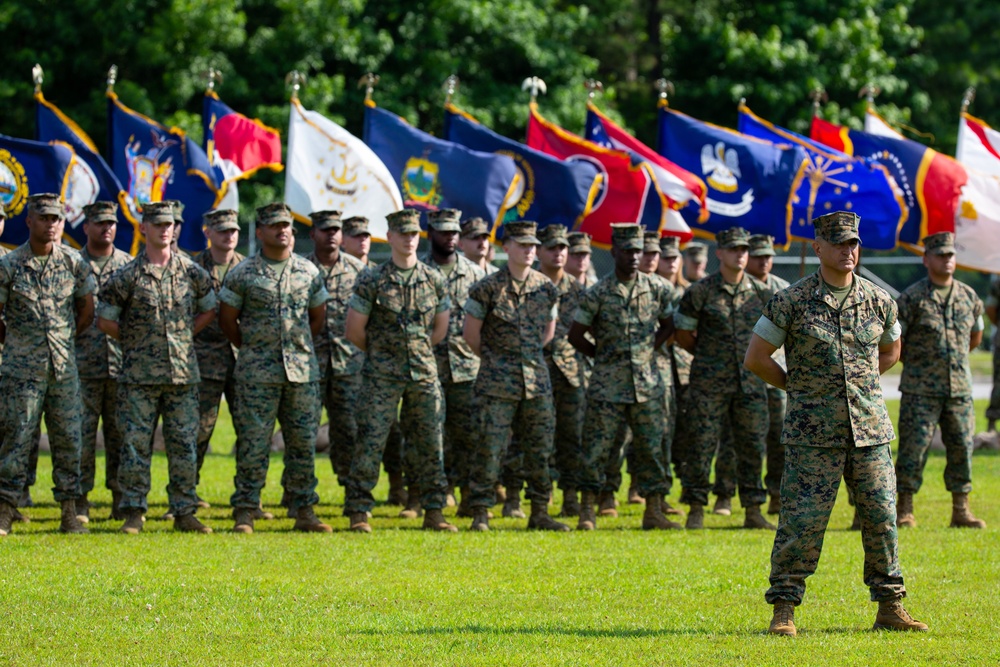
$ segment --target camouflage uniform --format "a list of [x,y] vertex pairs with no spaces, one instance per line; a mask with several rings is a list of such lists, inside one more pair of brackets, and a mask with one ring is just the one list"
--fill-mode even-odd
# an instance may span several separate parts
[[[1000,420],[1000,327],[994,326],[993,330],[992,351],[992,367],[993,371],[992,390],[989,404],[985,413],[986,418],[991,422]],[[988,295],[984,306],[1000,309],[1000,275],[993,275],[990,282]]]
[[[771,557],[770,587],[765,596],[768,602],[789,601],[798,606],[805,592],[805,579],[816,570],[826,529],[842,476],[853,493],[861,520],[864,551],[864,582],[869,586],[872,601],[892,600],[906,595],[898,559],[894,474],[889,443],[895,436],[882,394],[879,373],[879,345],[891,344],[899,335],[896,303],[880,288],[857,275],[843,306],[833,297],[818,271],[772,297],[753,332],[774,346],[784,345],[788,368],[786,383],[788,406],[782,437],[786,455],[782,481],[780,518]],[[817,235],[836,243],[843,241],[843,218],[854,219],[852,235],[857,239],[857,218],[839,212],[814,220]]]
[[[105,487],[116,492],[121,490],[117,480],[122,446],[122,428],[118,398],[118,377],[121,371],[122,353],[118,342],[98,329],[95,322],[76,338],[76,360],[80,379],[82,403],[81,450],[81,493],[84,497],[93,490],[95,482],[96,438],[99,421],[102,422],[105,453]],[[132,261],[132,256],[116,248],[101,266],[84,246],[79,254],[89,266],[96,285],[95,306],[99,308],[99,294],[114,272]]]
[[31,448],[37,444],[37,430],[44,411],[52,454],[54,497],[57,502],[75,500],[80,496],[81,414],[82,410],[78,374],[73,341],[76,329],[75,300],[94,292],[95,285],[88,266],[76,251],[56,244],[44,263],[34,255],[27,242],[0,259],[0,301],[7,330],[0,380],[0,393],[6,397],[3,403],[3,439],[0,448],[0,501],[16,507],[26,486]]
[[[201,378],[199,389],[199,418],[197,438],[197,468],[200,482],[200,473],[218,417],[221,398],[224,394],[232,416],[235,411],[235,384],[234,375],[237,353],[215,319],[197,334],[194,340]],[[234,252],[230,262],[224,268],[215,262],[209,249],[205,249],[192,260],[207,272],[211,279],[213,291],[218,299],[224,277],[246,258],[242,254]],[[238,228],[235,211],[218,211],[206,216],[206,223],[219,230]]]
[[[349,307],[368,318],[366,329],[367,345],[359,405],[365,406],[358,418],[358,440],[346,489],[344,515],[349,516],[369,512],[374,505],[372,491],[378,481],[380,464],[391,424],[402,399],[403,406],[398,418],[406,439],[406,459],[413,483],[420,490],[422,507],[426,510],[439,510],[445,506],[447,483],[443,467],[442,434],[443,400],[431,338],[436,315],[451,309],[447,289],[441,274],[418,261],[407,281],[392,260],[374,268],[367,269],[357,279]],[[412,219],[409,209],[390,218],[390,229],[409,231]]]
[[[293,512],[316,505],[319,501],[315,471],[315,445],[321,408],[319,386],[320,373],[310,328],[309,310],[325,305],[329,296],[324,286],[323,277],[313,263],[293,253],[279,274],[261,253],[249,258],[230,271],[225,280],[219,297],[222,302],[238,310],[241,343],[234,373],[236,396],[234,423],[237,437],[235,490],[229,501],[234,510],[258,509],[269,466],[270,444],[276,421],[281,423],[285,446],[283,484]],[[291,221],[290,211],[281,203],[258,208],[258,226]]]
[[[743,368],[743,358],[756,322],[764,305],[774,292],[745,272],[739,285],[727,284],[720,271],[692,285],[684,295],[674,319],[677,330],[698,331],[691,373],[687,419],[691,421],[691,439],[685,471],[683,501],[693,505],[706,505],[708,500],[712,458],[717,448],[724,418],[728,417],[733,433],[739,435],[737,442],[737,474],[741,504],[745,507],[761,505],[766,498],[761,477],[767,426],[767,394],[764,382]],[[745,245],[748,234],[735,238],[733,242]]]
[[895,468],[898,492],[914,494],[919,491],[935,426],[940,425],[947,455],[944,477],[946,490],[953,493],[971,492],[972,442],[974,419],[971,371],[968,360],[970,335],[983,329],[982,313],[983,305],[973,289],[960,281],[954,280],[950,289],[942,295],[926,277],[905,290],[898,299],[899,320],[902,330],[902,354],[903,372],[900,384],[902,394],[899,423],[900,434],[898,454]]
[[[171,513],[176,519],[196,511],[198,385],[200,376],[194,348],[193,327],[195,317],[217,307],[209,274],[185,257],[173,254],[165,267],[153,266],[144,253],[113,274],[102,289],[99,317],[119,324],[122,365],[119,377],[118,402],[122,411],[123,439],[118,481],[122,492],[121,509],[147,511],[153,434],[158,414],[163,418],[163,431],[169,471],[168,497]],[[146,210],[144,220],[158,213]]]

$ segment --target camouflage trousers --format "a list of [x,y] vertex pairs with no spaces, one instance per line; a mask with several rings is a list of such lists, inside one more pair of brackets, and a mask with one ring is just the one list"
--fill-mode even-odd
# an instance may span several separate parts
[[898,455],[895,468],[898,492],[915,494],[920,490],[923,480],[923,472],[926,464],[935,427],[940,425],[942,438],[946,451],[946,464],[944,472],[945,488],[952,493],[969,493],[972,489],[971,475],[972,469],[974,406],[972,397],[950,397],[926,396],[903,393],[900,406]]
[[552,454],[555,431],[555,417],[551,394],[544,394],[530,399],[510,400],[477,393],[476,397],[479,407],[479,438],[469,460],[470,507],[489,507],[495,503],[495,488],[510,439],[515,439],[520,451],[523,479],[527,485],[526,497],[532,501],[548,503],[552,488],[549,465]]
[[179,385],[165,384],[145,385],[120,383],[118,389],[118,401],[122,410],[123,438],[118,476],[118,481],[122,494],[121,509],[147,510],[147,496],[151,487],[150,467],[153,450],[152,439],[158,416],[162,417],[164,442],[168,464],[169,482],[166,489],[171,513],[176,517],[194,513],[197,500],[195,492],[197,475],[196,454],[198,388],[196,384]]
[[555,413],[555,427],[554,454],[550,466],[553,479],[558,481],[559,487],[564,490],[576,488],[578,475],[582,460],[582,436],[583,424],[586,408],[586,390],[584,386],[576,387],[572,386],[554,364],[550,362],[549,371],[553,388],[553,401]]
[[478,436],[477,412],[473,381],[459,383],[453,382],[444,384],[442,388],[444,401],[443,451],[444,467],[449,488],[464,487],[469,483],[469,460],[476,446],[475,442]]
[[405,437],[405,467],[410,473],[410,482],[420,489],[422,509],[442,509],[445,505],[447,486],[443,463],[442,438],[443,399],[440,384],[437,380],[426,382],[395,380],[363,374],[359,405],[357,444],[345,490],[345,515],[370,511],[375,506],[372,491],[377,484],[387,437],[402,400],[402,408],[399,412],[400,428]]
[[329,421],[328,427],[330,448],[329,453],[333,471],[340,485],[346,486],[357,439],[357,427],[356,413],[361,405],[358,401],[361,384],[360,373],[349,375],[328,375],[321,382],[323,405],[326,409]]
[[[636,486],[637,466],[632,430],[623,421],[615,438],[616,445],[609,456],[602,492],[615,494],[620,489],[623,480],[622,471],[622,461],[626,462],[631,486]],[[668,488],[672,487],[673,479],[670,464],[673,457],[672,446],[676,431],[676,421],[677,403],[673,386],[668,384],[664,392],[665,406],[664,404],[665,424],[661,441],[661,455]]]
[[[766,453],[766,473],[764,479],[765,486],[769,495],[779,495],[780,486],[784,462],[784,446],[780,443],[787,400],[785,391],[775,387],[767,386],[768,426],[765,443]],[[729,498],[735,496],[737,481],[737,459],[733,434],[727,415],[723,422],[717,455],[715,462],[715,480],[712,493],[718,497]]]
[[670,489],[666,469],[669,464],[669,453],[664,459],[663,438],[666,424],[664,398],[658,397],[639,403],[615,403],[599,400],[591,395],[588,400],[584,421],[582,448],[583,454],[579,480],[579,489],[597,494],[605,485],[608,462],[623,424],[631,429],[633,437],[632,444],[634,460],[633,474],[639,494],[643,497],[668,494]]
[[[405,469],[404,462],[404,456],[405,442],[399,426],[398,418],[395,418],[390,428],[382,458],[382,464],[387,474],[403,473]],[[407,471],[408,476],[412,476],[411,472]]]
[[95,486],[96,468],[96,442],[98,427],[100,420],[104,437],[105,459],[105,487],[115,491],[120,491],[118,480],[123,435],[120,414],[121,407],[118,400],[118,381],[112,378],[103,379],[80,379],[82,404],[81,441],[81,494],[85,496],[91,492]]
[[998,347],[996,339],[994,339],[993,355],[992,359],[993,379],[990,401],[985,414],[988,420],[1000,420],[1000,350]]
[[237,380],[234,424],[237,436],[235,490],[230,499],[232,508],[255,509],[260,505],[260,493],[265,485],[269,465],[271,444],[276,421],[280,423],[284,440],[284,467],[282,483],[292,509],[315,506],[319,501],[315,468],[315,445],[320,415],[319,382],[293,383],[264,383]]
[[38,430],[43,411],[52,454],[53,476],[53,494],[56,502],[79,498],[81,491],[80,478],[81,434],[81,401],[79,380],[75,377],[57,382],[51,375],[44,378],[22,379],[6,376],[0,378],[0,396],[2,396],[3,438],[0,448],[0,501],[16,506],[27,484],[32,447],[38,446]]
[[231,415],[235,414],[235,382],[231,373],[223,380],[202,378],[199,387],[199,416],[197,436],[197,460],[198,480],[200,483],[200,471],[203,465],[218,418],[221,399],[224,393]]
[[864,554],[864,582],[869,587],[872,601],[889,600],[906,595],[898,558],[895,495],[896,486],[889,444],[870,447],[834,448],[787,446],[781,489],[781,511],[771,557],[770,587],[764,596],[769,604],[782,600],[800,604],[804,595],[806,578],[815,572],[820,558],[825,533],[842,477],[854,496],[860,521]]
[[711,463],[718,446],[723,426],[727,419],[733,432],[739,436],[735,440],[737,466],[736,475],[741,503],[744,507],[761,504],[767,499],[761,478],[765,448],[767,421],[767,396],[764,387],[755,388],[753,393],[733,392],[721,393],[691,385],[687,418],[691,421],[689,448],[681,501],[688,504],[707,505],[710,487]]

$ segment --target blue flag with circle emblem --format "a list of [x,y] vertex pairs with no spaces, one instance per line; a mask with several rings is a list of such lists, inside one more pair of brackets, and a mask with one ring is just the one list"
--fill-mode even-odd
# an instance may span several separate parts
[[505,220],[536,220],[540,229],[551,224],[560,224],[572,230],[589,213],[600,190],[599,169],[587,161],[566,161],[547,155],[524,144],[502,136],[485,127],[468,114],[449,104],[445,110],[445,138],[474,150],[510,156],[516,163],[520,178],[515,204],[506,212]]
[[776,143],[788,143],[801,147],[806,153],[806,170],[793,186],[793,215],[790,232],[793,237],[812,239],[814,235],[811,220],[828,212],[843,210],[852,211],[860,216],[859,234],[864,247],[877,250],[893,250],[896,246],[899,232],[908,217],[908,209],[894,180],[884,166],[872,160],[858,159],[768,122],[756,116],[744,105],[739,110],[739,131],[747,135]]
[[126,200],[132,214],[141,221],[142,206],[147,203],[168,200],[178,200],[184,204],[184,223],[178,242],[180,248],[187,251],[201,251],[207,246],[202,229],[202,215],[216,207],[221,197],[219,186],[215,179],[213,169],[204,151],[180,129],[167,127],[125,106],[113,92],[108,92],[108,139],[110,164],[115,175],[123,185],[126,192]]
[[398,116],[370,104],[365,107],[364,141],[385,165],[400,187],[405,206],[427,211],[449,208],[461,209],[464,217],[481,217],[499,224],[516,204],[519,178],[514,160],[510,156],[472,150],[456,143],[434,137],[411,126]]
[[83,207],[96,201],[114,201],[119,204],[118,223],[114,246],[135,256],[139,246],[138,221],[129,210],[123,188],[87,133],[53,104],[44,98],[40,91],[35,94],[36,106],[36,139],[45,142],[62,141],[72,146],[77,158],[71,170],[69,182],[65,195],[67,208],[65,232],[81,246],[87,243],[82,225],[84,218]]
[[688,204],[681,212],[695,233],[712,234],[739,225],[754,234],[770,234],[778,245],[787,246],[790,240],[789,228],[792,217],[792,188],[797,178],[801,178],[807,161],[805,151],[799,147],[782,146],[743,135],[733,130],[700,121],[666,107],[662,107],[659,116],[658,152],[672,162],[704,179],[708,188],[706,204],[709,214],[703,221],[699,219],[699,208]]
[[9,247],[15,247],[27,241],[28,231],[25,222],[27,210],[27,200],[30,195],[51,192],[64,197],[68,187],[70,170],[75,160],[74,151],[68,145],[60,143],[52,144],[0,135],[0,202],[8,215],[0,242]]

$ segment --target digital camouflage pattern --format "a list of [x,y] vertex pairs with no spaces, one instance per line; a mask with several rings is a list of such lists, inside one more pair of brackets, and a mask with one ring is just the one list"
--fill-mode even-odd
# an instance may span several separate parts
[[201,378],[194,348],[193,325],[196,314],[214,310],[217,302],[208,273],[188,259],[172,253],[167,266],[159,267],[149,263],[147,255],[143,253],[128,264],[116,271],[101,290],[99,317],[119,324],[123,366],[118,381],[123,384],[182,385],[198,383]]
[[242,262],[228,273],[219,296],[220,300],[240,311],[240,330],[242,341],[234,373],[236,381],[277,384],[318,382],[320,375],[309,323],[308,310],[324,305],[329,297],[318,269],[308,259],[292,254],[279,276],[263,256],[259,254]]
[[444,384],[455,382],[469,382],[475,380],[480,366],[480,360],[472,351],[462,334],[465,320],[465,306],[472,286],[487,275],[484,270],[463,256],[457,254],[455,267],[447,274],[440,270],[428,252],[421,260],[426,265],[438,271],[445,284],[451,305],[448,336],[433,349],[437,362],[439,380]]
[[567,336],[584,290],[578,281],[567,273],[556,285],[559,294],[559,314],[553,339],[544,349],[553,391],[553,401],[556,417],[554,449],[554,466],[552,477],[558,480],[561,489],[575,489],[582,456],[582,426],[586,403],[586,361],[584,355],[576,350],[569,342]]
[[898,320],[902,330],[901,360],[903,369],[900,385],[900,392],[928,396],[947,396],[956,397],[972,395],[972,375],[969,360],[969,344],[972,333],[982,324],[983,304],[971,287],[957,280],[953,281],[951,289],[944,297],[938,292],[928,278],[924,278],[905,290],[898,298]]
[[[992,366],[993,372],[991,395],[989,405],[985,413],[987,419],[993,421],[1000,420],[1000,357],[998,343],[1000,339],[1000,327],[994,327],[993,334],[993,362]],[[996,308],[1000,307],[1000,275],[993,275],[990,281],[988,294],[985,304],[988,307]]]
[[[771,557],[770,587],[764,596],[769,604],[784,600],[799,605],[804,595],[806,578],[815,572],[820,557],[825,533],[842,477],[855,501],[855,506],[861,522],[862,543],[864,548],[864,582],[869,588],[872,601],[892,600],[906,595],[898,557],[895,498],[896,483],[888,443],[879,446],[859,447],[826,447],[792,446],[787,448],[781,493],[781,513]],[[790,359],[793,367],[797,360]]]
[[[80,379],[116,379],[120,373],[122,360],[121,348],[118,342],[105,334],[96,327],[96,316],[93,323],[75,339],[75,355]],[[79,254],[90,270],[95,286],[94,297],[95,313],[100,309],[102,291],[114,272],[130,263],[133,259],[128,253],[114,248],[111,255],[102,266],[84,247]]]
[[559,283],[555,285],[559,296],[559,314],[553,339],[544,348],[545,357],[551,369],[554,366],[570,386],[578,388],[585,386],[586,379],[583,370],[586,363],[584,356],[573,347],[567,337],[581,299],[585,291],[582,285],[575,278],[565,273]]
[[842,307],[824,286],[818,271],[775,295],[764,309],[763,316],[786,333],[784,345],[788,367],[786,386],[788,404],[782,437],[783,445],[818,447],[864,447],[883,444],[895,439],[893,427],[884,403],[878,368],[878,346],[884,332],[892,330],[897,321],[897,305],[885,291],[863,278],[854,275],[854,284]]
[[935,429],[939,426],[946,451],[946,464],[944,472],[945,488],[952,493],[969,493],[972,489],[971,473],[972,469],[974,406],[972,396],[945,397],[903,393],[901,398],[899,424],[900,437],[896,464],[897,492],[915,494],[920,490],[923,482],[923,474]]
[[[670,459],[664,460],[662,441],[665,428],[663,397],[638,403],[624,403],[601,400],[592,391],[588,395],[583,428],[582,460],[578,480],[579,490],[597,493],[607,487],[607,470],[609,458],[618,456],[618,452],[612,451],[616,442],[621,442],[622,425],[627,424],[632,433],[630,475],[641,497],[647,498],[668,494],[670,489],[666,468]],[[619,458],[617,470],[621,471]]]

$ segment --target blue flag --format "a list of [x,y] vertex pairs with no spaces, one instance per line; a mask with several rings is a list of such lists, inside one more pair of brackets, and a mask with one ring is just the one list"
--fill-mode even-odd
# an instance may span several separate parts
[[507,211],[505,220],[535,220],[541,228],[551,224],[562,225],[570,229],[575,228],[590,211],[600,190],[599,169],[591,163],[583,161],[564,161],[497,134],[452,105],[447,105],[445,115],[445,138],[474,150],[508,156],[514,159],[520,178],[514,206]]
[[863,246],[877,250],[891,250],[895,248],[899,231],[906,219],[908,210],[894,181],[885,166],[871,160],[856,159],[843,153],[761,119],[744,106],[739,109],[739,131],[747,135],[776,143],[788,143],[801,147],[805,152],[807,161],[804,174],[796,183],[793,199],[793,217],[790,231],[792,236],[807,239],[815,238],[811,222],[816,217],[832,211],[846,210],[856,212],[861,218],[859,230]]
[[116,247],[134,255],[138,250],[140,237],[137,220],[129,210],[122,185],[100,154],[93,141],[77,124],[54,105],[46,100],[40,91],[36,95],[36,140],[44,142],[60,141],[71,145],[77,158],[71,171],[66,197],[67,212],[65,232],[80,246],[87,244],[82,225],[84,217],[83,207],[98,200],[119,202],[117,234],[115,240]]
[[708,186],[706,204],[709,214],[706,220],[700,222],[697,207],[688,205],[681,211],[692,229],[713,234],[733,226],[740,226],[753,233],[768,234],[774,237],[776,244],[786,246],[790,239],[789,230],[792,214],[792,186],[802,176],[807,161],[805,151],[798,147],[782,146],[744,136],[732,130],[696,120],[664,106],[659,115],[659,153],[681,167],[703,178]]
[[[0,242],[9,247],[15,247],[27,241],[28,231],[25,223],[27,208],[27,199],[30,195],[51,192],[65,196],[69,183],[69,174],[75,158],[72,148],[62,143],[53,144],[21,139],[0,135],[0,201],[8,215]],[[71,238],[66,236],[64,231],[64,239],[72,243]]]
[[498,224],[505,218],[507,211],[516,205],[519,179],[514,159],[508,156],[472,150],[456,143],[436,138],[409,125],[402,118],[372,105],[365,108],[364,141],[386,166],[400,187],[405,206],[430,211],[446,208],[460,209],[465,217],[477,216]]
[[115,175],[125,187],[127,202],[132,214],[140,220],[142,207],[145,203],[167,200],[180,200],[184,205],[184,225],[177,245],[187,251],[199,251],[207,247],[202,228],[202,215],[215,207],[220,198],[219,184],[215,180],[212,167],[204,151],[180,129],[167,127],[130,109],[121,103],[114,93],[108,93],[109,145],[110,164]]

